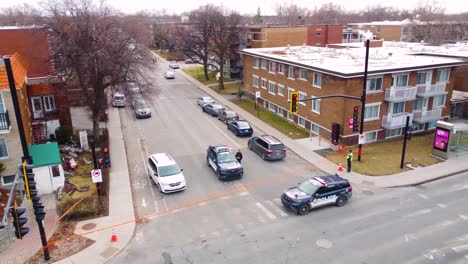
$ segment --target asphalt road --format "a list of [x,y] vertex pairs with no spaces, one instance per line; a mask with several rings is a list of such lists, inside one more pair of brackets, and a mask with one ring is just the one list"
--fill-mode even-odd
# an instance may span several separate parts
[[[417,187],[394,189],[373,189],[353,185],[353,198],[342,208],[332,206],[315,210],[305,216],[298,216],[284,209],[280,203],[279,196],[283,190],[313,175],[324,174],[291,152],[283,162],[265,162],[247,149],[247,138],[236,138],[220,121],[203,113],[196,103],[196,98],[204,94],[180,75],[176,74],[176,80],[165,80],[162,75],[165,65],[161,65],[155,73],[154,94],[145,98],[152,104],[153,115],[150,119],[136,120],[131,109],[120,109],[130,168],[135,210],[139,219],[133,241],[110,263],[338,263],[468,263],[468,207],[464,206],[468,201],[468,174],[456,176]],[[184,168],[184,174],[187,180],[187,190],[173,194],[160,194],[147,176],[145,164],[148,153],[167,152]],[[206,150],[208,144],[225,143],[236,149],[240,148],[244,155],[244,176],[240,181],[220,182],[206,163]]]

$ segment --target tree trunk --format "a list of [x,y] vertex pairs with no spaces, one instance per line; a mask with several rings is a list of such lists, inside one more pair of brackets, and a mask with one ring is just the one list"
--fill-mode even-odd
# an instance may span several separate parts
[[204,61],[204,72],[205,80],[209,81],[207,80],[209,80],[208,69],[208,65],[207,61]]
[[223,74],[224,68],[224,57],[222,56],[220,56],[220,58],[219,73],[220,77],[218,81],[219,83],[219,90],[224,90],[225,87],[224,86]]

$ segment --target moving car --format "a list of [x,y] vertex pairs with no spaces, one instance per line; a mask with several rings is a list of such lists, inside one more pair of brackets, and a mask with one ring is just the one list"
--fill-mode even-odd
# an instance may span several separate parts
[[317,176],[300,183],[295,187],[289,189],[284,192],[281,197],[282,204],[289,209],[301,215],[305,215],[313,208],[333,204],[339,207],[343,206],[352,196],[352,188],[348,180],[342,178],[337,175],[333,175],[329,176]]
[[114,94],[112,98],[112,105],[115,107],[125,107],[125,95],[123,93],[119,92],[118,92]]
[[231,131],[237,136],[251,136],[253,133],[253,129],[247,121],[243,120],[237,120],[235,121],[231,121],[227,122],[227,128]]
[[215,172],[219,180],[241,178],[243,175],[243,168],[241,164],[237,160],[234,154],[230,148],[226,145],[210,145],[207,150],[207,165],[211,167]]
[[218,118],[219,120],[224,122],[225,123],[229,122],[227,121],[232,121],[240,119],[239,118],[238,116],[234,111],[224,110],[219,113]]
[[215,103],[214,99],[213,98],[209,96],[204,96],[206,97],[198,97],[197,100],[197,104],[202,107],[206,104]]
[[286,147],[279,140],[272,136],[268,135],[263,135],[261,136],[251,138],[248,142],[248,148],[253,151],[257,153],[264,160],[278,160],[286,158]]
[[134,105],[134,109],[135,113],[137,119],[142,118],[147,118],[151,117],[151,111],[149,105],[143,100],[138,100],[140,101],[135,101]]
[[148,175],[153,181],[157,186],[161,193],[168,193],[180,191],[186,189],[186,181],[181,169],[178,165],[172,158],[169,154],[165,153],[157,153],[149,156],[147,163],[148,171]]
[[175,73],[172,71],[167,71],[164,73],[164,77],[167,79],[174,79],[175,77]]
[[211,104],[206,104],[202,107],[203,111],[211,115],[212,116],[218,116],[220,111],[224,110],[224,107],[222,105],[215,103],[209,103]]
[[177,61],[172,61],[171,63],[170,61],[169,67],[173,69],[179,69],[180,67],[180,66]]

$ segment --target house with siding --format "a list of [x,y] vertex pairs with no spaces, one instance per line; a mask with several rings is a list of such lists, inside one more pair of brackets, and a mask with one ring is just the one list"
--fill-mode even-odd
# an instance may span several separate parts
[[[362,95],[365,55],[365,48],[362,42],[354,45],[345,44],[328,48],[305,46],[247,49],[242,50],[243,60],[244,92],[254,100],[256,92],[260,92],[259,104],[289,121],[307,129],[313,134],[331,138],[332,123],[338,123],[340,142],[346,145],[354,145],[358,143],[358,133],[352,131],[348,124],[353,115],[354,106],[361,107],[361,101],[338,97],[299,102],[298,114],[289,114],[289,96],[292,91],[299,91],[299,100],[309,98],[337,94],[360,97]],[[446,120],[450,117],[449,100],[451,98],[457,69],[466,64],[461,58],[447,56],[439,56],[433,53],[422,52],[404,43],[384,43],[380,41],[371,41],[369,57],[368,76],[366,84],[367,94],[364,115],[364,133],[366,143],[400,136],[405,125],[406,117],[410,117],[411,124],[415,133],[433,129],[438,120]]]

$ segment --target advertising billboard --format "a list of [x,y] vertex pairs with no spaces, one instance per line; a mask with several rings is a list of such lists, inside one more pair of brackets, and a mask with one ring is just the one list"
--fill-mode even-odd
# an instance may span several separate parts
[[437,127],[436,126],[433,148],[444,152],[447,152],[450,135],[450,130],[445,128]]

